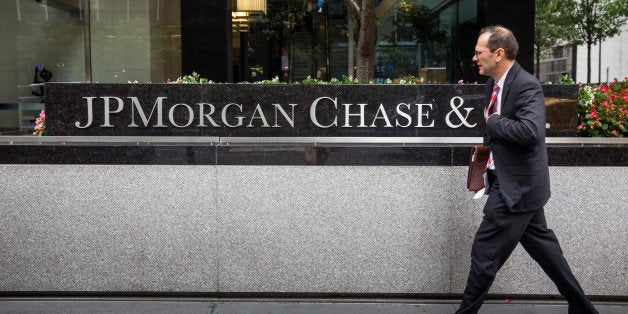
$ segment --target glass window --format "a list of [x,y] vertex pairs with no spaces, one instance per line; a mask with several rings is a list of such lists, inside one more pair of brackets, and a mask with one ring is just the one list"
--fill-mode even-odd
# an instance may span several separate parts
[[[16,0],[0,2],[0,38],[4,46],[0,53],[0,132],[30,133],[35,118],[43,107],[41,82],[78,82],[125,83],[131,81],[160,83],[178,78],[182,74],[181,31],[181,15],[180,0]],[[247,16],[232,15],[232,37],[233,77],[235,82],[268,80],[276,77],[285,82],[300,82],[309,76],[326,81],[355,73],[355,43],[341,0],[302,1],[286,0],[267,0],[265,9],[258,12],[241,12]],[[375,75],[377,81],[409,75],[421,78],[428,83],[474,82],[480,80],[471,59],[479,28],[477,18],[477,0],[405,0],[423,5],[439,14],[441,31],[445,34],[443,39],[418,41],[414,36],[414,25],[403,25],[395,30],[393,24],[400,1],[378,1],[376,10],[378,35],[376,48]],[[564,65],[560,64],[560,72],[568,71]],[[555,51],[559,56],[563,51]]]
[[559,47],[554,47],[545,51],[540,54],[546,58],[541,60],[540,59],[539,74],[539,81],[542,83],[553,83],[560,82],[562,76],[570,76],[573,69],[571,59],[572,48],[567,46],[561,46]]
[[129,81],[150,82],[163,82],[181,77],[180,0],[16,0],[12,1],[0,1],[0,39],[2,46],[0,53],[0,135],[32,134],[35,119],[43,108],[43,82],[79,82],[124,83]]
[[90,0],[90,10],[91,80],[95,82],[110,83],[124,83],[129,81],[150,82],[160,83],[178,78],[181,74],[181,38],[180,15],[180,0]]
[[0,52],[0,131],[1,135],[20,134],[32,134],[34,121],[43,107],[43,82],[78,81],[85,81],[85,32],[84,1],[36,1],[16,0],[16,1],[0,1],[0,41],[2,45]]
[[232,19],[233,42],[234,82],[268,80],[277,77],[284,82],[300,82],[309,77],[325,80],[347,73],[348,56],[348,34],[345,11],[343,10],[339,0],[313,1],[267,0],[267,11],[261,16],[248,12],[233,12]]
[[[378,42],[376,62],[376,75],[377,81],[382,81],[387,78],[393,79],[400,76],[411,75],[420,77],[423,82],[430,83],[455,83],[461,80],[465,82],[474,82],[478,80],[477,70],[471,59],[479,29],[477,18],[477,0],[444,1],[440,0],[427,1],[423,0],[406,1],[424,6],[438,13],[440,24],[439,30],[442,34],[442,38],[420,42],[412,34],[413,25],[397,28],[397,33],[392,33],[393,28],[392,23],[400,1],[390,7],[386,13],[379,19],[378,30]],[[410,40],[408,34],[412,37]]]

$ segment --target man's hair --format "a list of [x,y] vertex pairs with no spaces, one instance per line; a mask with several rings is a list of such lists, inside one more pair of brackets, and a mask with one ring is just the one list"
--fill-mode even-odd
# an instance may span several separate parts
[[499,48],[504,48],[506,58],[510,60],[515,60],[518,52],[518,43],[514,35],[511,30],[507,28],[500,25],[491,26],[485,27],[481,30],[479,35],[486,33],[490,34],[488,41],[487,46],[492,52]]

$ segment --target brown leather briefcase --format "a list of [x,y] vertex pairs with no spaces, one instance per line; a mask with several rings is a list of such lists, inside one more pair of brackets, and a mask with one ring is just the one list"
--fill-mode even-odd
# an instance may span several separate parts
[[487,162],[490,152],[490,146],[473,146],[471,152],[469,162],[467,184],[467,189],[470,191],[476,192],[484,187],[484,182],[483,175],[486,171]]

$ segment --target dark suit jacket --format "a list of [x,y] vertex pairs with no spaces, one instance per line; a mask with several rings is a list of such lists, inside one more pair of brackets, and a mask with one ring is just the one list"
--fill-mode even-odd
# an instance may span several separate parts
[[[501,110],[500,115],[491,115],[487,121],[484,138],[484,145],[490,146],[493,153],[496,174],[500,192],[511,211],[519,212],[537,210],[545,205],[550,196],[549,173],[545,140],[545,127],[546,123],[544,97],[540,84],[536,78],[524,70],[516,61],[506,76],[501,98]],[[488,105],[494,82],[491,77],[487,83],[486,92]]]

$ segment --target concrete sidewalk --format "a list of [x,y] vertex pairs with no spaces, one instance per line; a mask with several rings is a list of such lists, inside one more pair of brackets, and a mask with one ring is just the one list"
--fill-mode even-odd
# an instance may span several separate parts
[[[458,304],[458,300],[361,300],[327,299],[307,299],[303,300],[293,299],[280,300],[274,299],[267,300],[261,299],[234,299],[170,298],[166,299],[150,298],[0,298],[0,313],[146,313],[256,313],[291,313],[352,313],[359,314],[382,313],[454,313]],[[542,314],[567,313],[567,304],[563,301],[531,301],[527,300],[499,301],[486,301],[479,313],[494,314],[544,313]],[[616,302],[594,302],[599,312],[603,314],[621,314],[628,313],[628,303]]]

